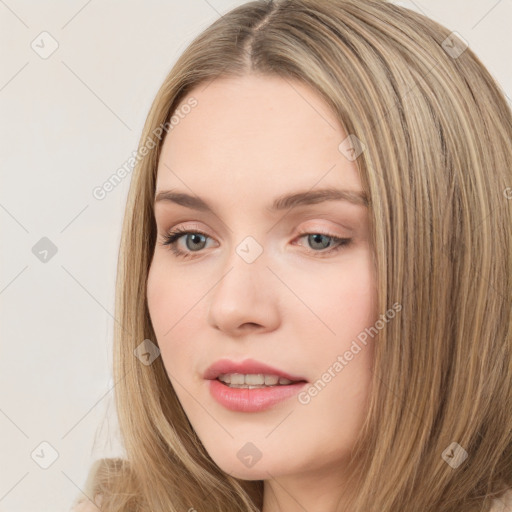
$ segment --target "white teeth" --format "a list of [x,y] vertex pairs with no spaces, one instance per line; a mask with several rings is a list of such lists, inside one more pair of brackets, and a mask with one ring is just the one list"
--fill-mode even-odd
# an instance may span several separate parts
[[231,376],[227,374],[221,374],[216,378],[219,380],[223,382],[228,384],[231,383]]
[[[265,376],[262,374],[248,374],[242,377],[245,377],[245,384],[250,385],[264,385],[265,383]],[[234,383],[232,379],[232,384]]]
[[278,384],[283,385],[287,385],[292,383],[292,381],[283,377],[280,377],[276,375],[252,374],[242,374],[234,373],[232,374],[220,374],[218,377],[219,380],[233,387],[237,386],[244,387],[254,387],[273,386]]
[[233,384],[244,384],[245,382],[244,375],[242,374],[232,374],[231,376],[230,383]]
[[279,377],[274,375],[266,375],[264,381],[265,379],[265,385],[275,385],[278,383],[279,379]]

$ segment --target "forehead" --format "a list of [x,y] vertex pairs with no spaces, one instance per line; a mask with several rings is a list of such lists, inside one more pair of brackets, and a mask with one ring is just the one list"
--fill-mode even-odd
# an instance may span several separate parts
[[224,200],[235,194],[247,198],[261,194],[274,196],[293,189],[311,189],[317,185],[357,190],[361,189],[356,164],[348,160],[338,147],[346,136],[337,118],[317,92],[303,83],[282,78],[257,75],[250,75],[239,78],[222,78],[196,87],[181,101],[182,106],[193,98],[197,104],[181,116],[165,138],[158,167],[156,190],[187,187],[190,193],[213,197],[222,195]]

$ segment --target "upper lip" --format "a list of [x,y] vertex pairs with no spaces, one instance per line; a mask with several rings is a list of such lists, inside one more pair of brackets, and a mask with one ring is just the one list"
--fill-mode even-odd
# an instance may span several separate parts
[[203,379],[211,380],[216,379],[219,375],[224,374],[238,373],[239,374],[256,374],[275,375],[286,378],[292,381],[306,381],[305,377],[297,376],[273,367],[253,359],[248,359],[238,362],[227,359],[219,359],[206,369],[203,375]]

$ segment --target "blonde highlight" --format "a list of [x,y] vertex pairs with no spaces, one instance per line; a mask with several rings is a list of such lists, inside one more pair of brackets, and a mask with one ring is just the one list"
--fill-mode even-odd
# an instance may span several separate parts
[[[378,279],[378,310],[385,311],[398,301],[402,307],[400,314],[379,333],[368,414],[353,452],[350,471],[353,476],[346,490],[351,512],[392,512],[400,509],[427,512],[473,512],[490,510],[491,500],[512,487],[512,311],[512,203],[503,192],[512,185],[512,113],[499,86],[469,47],[455,59],[442,46],[451,31],[426,17],[383,0],[288,0],[267,2],[262,0],[245,3],[222,16],[190,44],[167,76],[150,109],[140,140],[141,147],[158,126],[165,124],[193,89],[223,76],[276,75],[291,82],[302,81],[317,91],[332,109],[347,134],[355,134],[367,147],[356,160],[365,192],[371,200],[372,247]],[[241,481],[222,472],[208,455],[179,402],[159,357],[146,367],[132,353],[144,339],[155,340],[146,300],[146,282],[156,237],[153,203],[161,141],[137,164],[133,172],[124,219],[116,285],[116,325],[114,344],[114,392],[126,460],[103,459],[92,468],[86,491],[89,496],[103,495],[102,512],[178,512],[195,506],[202,511],[260,512],[263,500],[262,481]],[[468,463],[454,470],[440,456],[454,440],[469,453]]]

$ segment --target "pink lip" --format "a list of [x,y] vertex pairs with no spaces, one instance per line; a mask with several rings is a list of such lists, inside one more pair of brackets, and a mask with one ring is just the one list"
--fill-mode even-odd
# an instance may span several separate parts
[[226,385],[217,379],[208,380],[210,394],[216,401],[226,408],[232,411],[243,412],[257,412],[265,410],[280,402],[297,394],[303,386],[307,385],[305,381],[300,382],[296,382],[289,385],[280,385],[272,387],[248,389],[249,388],[231,388]]
[[305,377],[295,376],[281,370],[252,359],[246,359],[240,362],[237,362],[226,359],[220,359],[210,366],[204,373],[203,378],[209,380],[216,379],[221,374],[231,373],[248,374],[256,374],[277,375],[293,381],[306,381]]
[[[202,376],[209,381],[209,392],[215,400],[229,410],[241,412],[259,412],[271,407],[277,403],[297,394],[298,392],[307,382],[303,377],[293,375],[252,359],[247,359],[241,362],[236,362],[225,359],[221,359],[209,367]],[[277,375],[293,381],[290,385],[278,385],[271,387],[250,389],[246,388],[232,388],[217,380],[218,375],[228,373]]]

